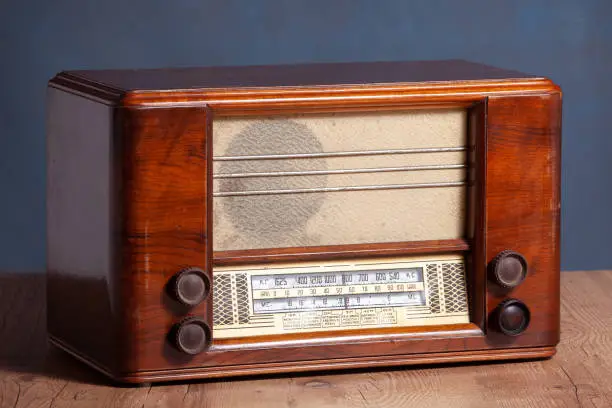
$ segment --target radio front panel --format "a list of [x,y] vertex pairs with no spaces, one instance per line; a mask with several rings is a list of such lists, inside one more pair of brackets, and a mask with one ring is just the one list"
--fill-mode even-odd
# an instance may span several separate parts
[[465,109],[429,109],[396,112],[340,113],[241,118],[216,116],[213,120],[213,251],[331,245],[458,239],[465,237],[467,153],[467,114]]
[[410,327],[469,323],[469,317],[464,264],[463,256],[438,256],[430,257],[379,259],[365,259],[349,262],[345,261],[224,267],[215,268],[213,289],[214,297],[213,321],[214,325],[214,338],[219,339],[254,336],[392,327]]

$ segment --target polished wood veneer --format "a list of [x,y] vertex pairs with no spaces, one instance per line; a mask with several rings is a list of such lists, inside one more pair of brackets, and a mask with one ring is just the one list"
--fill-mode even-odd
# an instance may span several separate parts
[[[135,382],[224,376],[228,375],[456,361],[551,357],[559,340],[559,244],[561,91],[551,80],[461,61],[408,63],[310,64],[296,66],[110,71],[77,71],[60,73],[49,82],[48,134],[49,142],[48,222],[48,326],[51,342],[119,381]],[[469,110],[468,234],[461,240],[212,252],[212,122],[218,116],[417,109],[453,106]],[[212,328],[212,296],[189,311],[171,298],[167,285],[172,276],[188,267],[200,267],[212,282],[212,266],[244,263],[336,259],[358,257],[460,252],[466,256],[471,325],[427,328],[365,330],[215,341],[213,330],[210,349],[195,356],[186,356],[170,344],[167,332],[187,315],[197,315]],[[488,280],[489,265],[499,252],[510,249],[522,253],[530,267],[525,282],[508,293]],[[509,296],[523,301],[532,312],[528,330],[514,338],[503,334],[490,325],[497,306]]]

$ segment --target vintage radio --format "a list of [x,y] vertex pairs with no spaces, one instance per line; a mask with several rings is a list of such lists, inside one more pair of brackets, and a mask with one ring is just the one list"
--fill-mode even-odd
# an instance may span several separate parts
[[144,382],[314,370],[551,357],[559,340],[559,246],[561,90],[548,79],[463,61],[438,61],[61,72],[48,83],[48,329],[52,343],[116,380],[126,382]]

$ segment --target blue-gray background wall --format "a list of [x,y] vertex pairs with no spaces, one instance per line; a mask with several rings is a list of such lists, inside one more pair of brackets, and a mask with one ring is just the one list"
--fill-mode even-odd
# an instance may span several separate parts
[[612,268],[612,136],[609,125],[612,114],[612,0],[526,0],[522,1],[458,0],[308,0],[304,1],[240,0],[193,1],[143,0],[101,1],[85,0],[0,0],[0,271],[44,271],[45,261],[45,156],[44,101],[46,81],[58,71],[66,69],[129,68],[180,66],[264,64],[306,62],[438,59],[461,58],[550,77],[562,86],[564,93],[562,223],[562,267],[567,270]]

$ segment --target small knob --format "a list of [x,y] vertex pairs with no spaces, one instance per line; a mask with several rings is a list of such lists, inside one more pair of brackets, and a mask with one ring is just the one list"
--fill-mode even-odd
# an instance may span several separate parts
[[204,271],[198,268],[189,268],[180,272],[174,276],[171,286],[174,297],[182,304],[192,307],[202,302],[208,295],[210,288],[209,280]]
[[190,355],[195,355],[201,353],[208,347],[210,338],[210,330],[208,325],[201,318],[191,317],[180,322],[172,329],[171,340],[174,346],[180,351]]
[[509,289],[516,287],[523,282],[527,274],[528,265],[524,257],[520,254],[514,251],[506,250],[499,253],[492,262],[491,267],[492,278],[497,284],[504,288]]
[[509,299],[504,301],[498,306],[495,321],[497,328],[506,335],[511,336],[517,336],[526,330],[530,321],[530,312],[527,306],[519,300],[515,299]]

